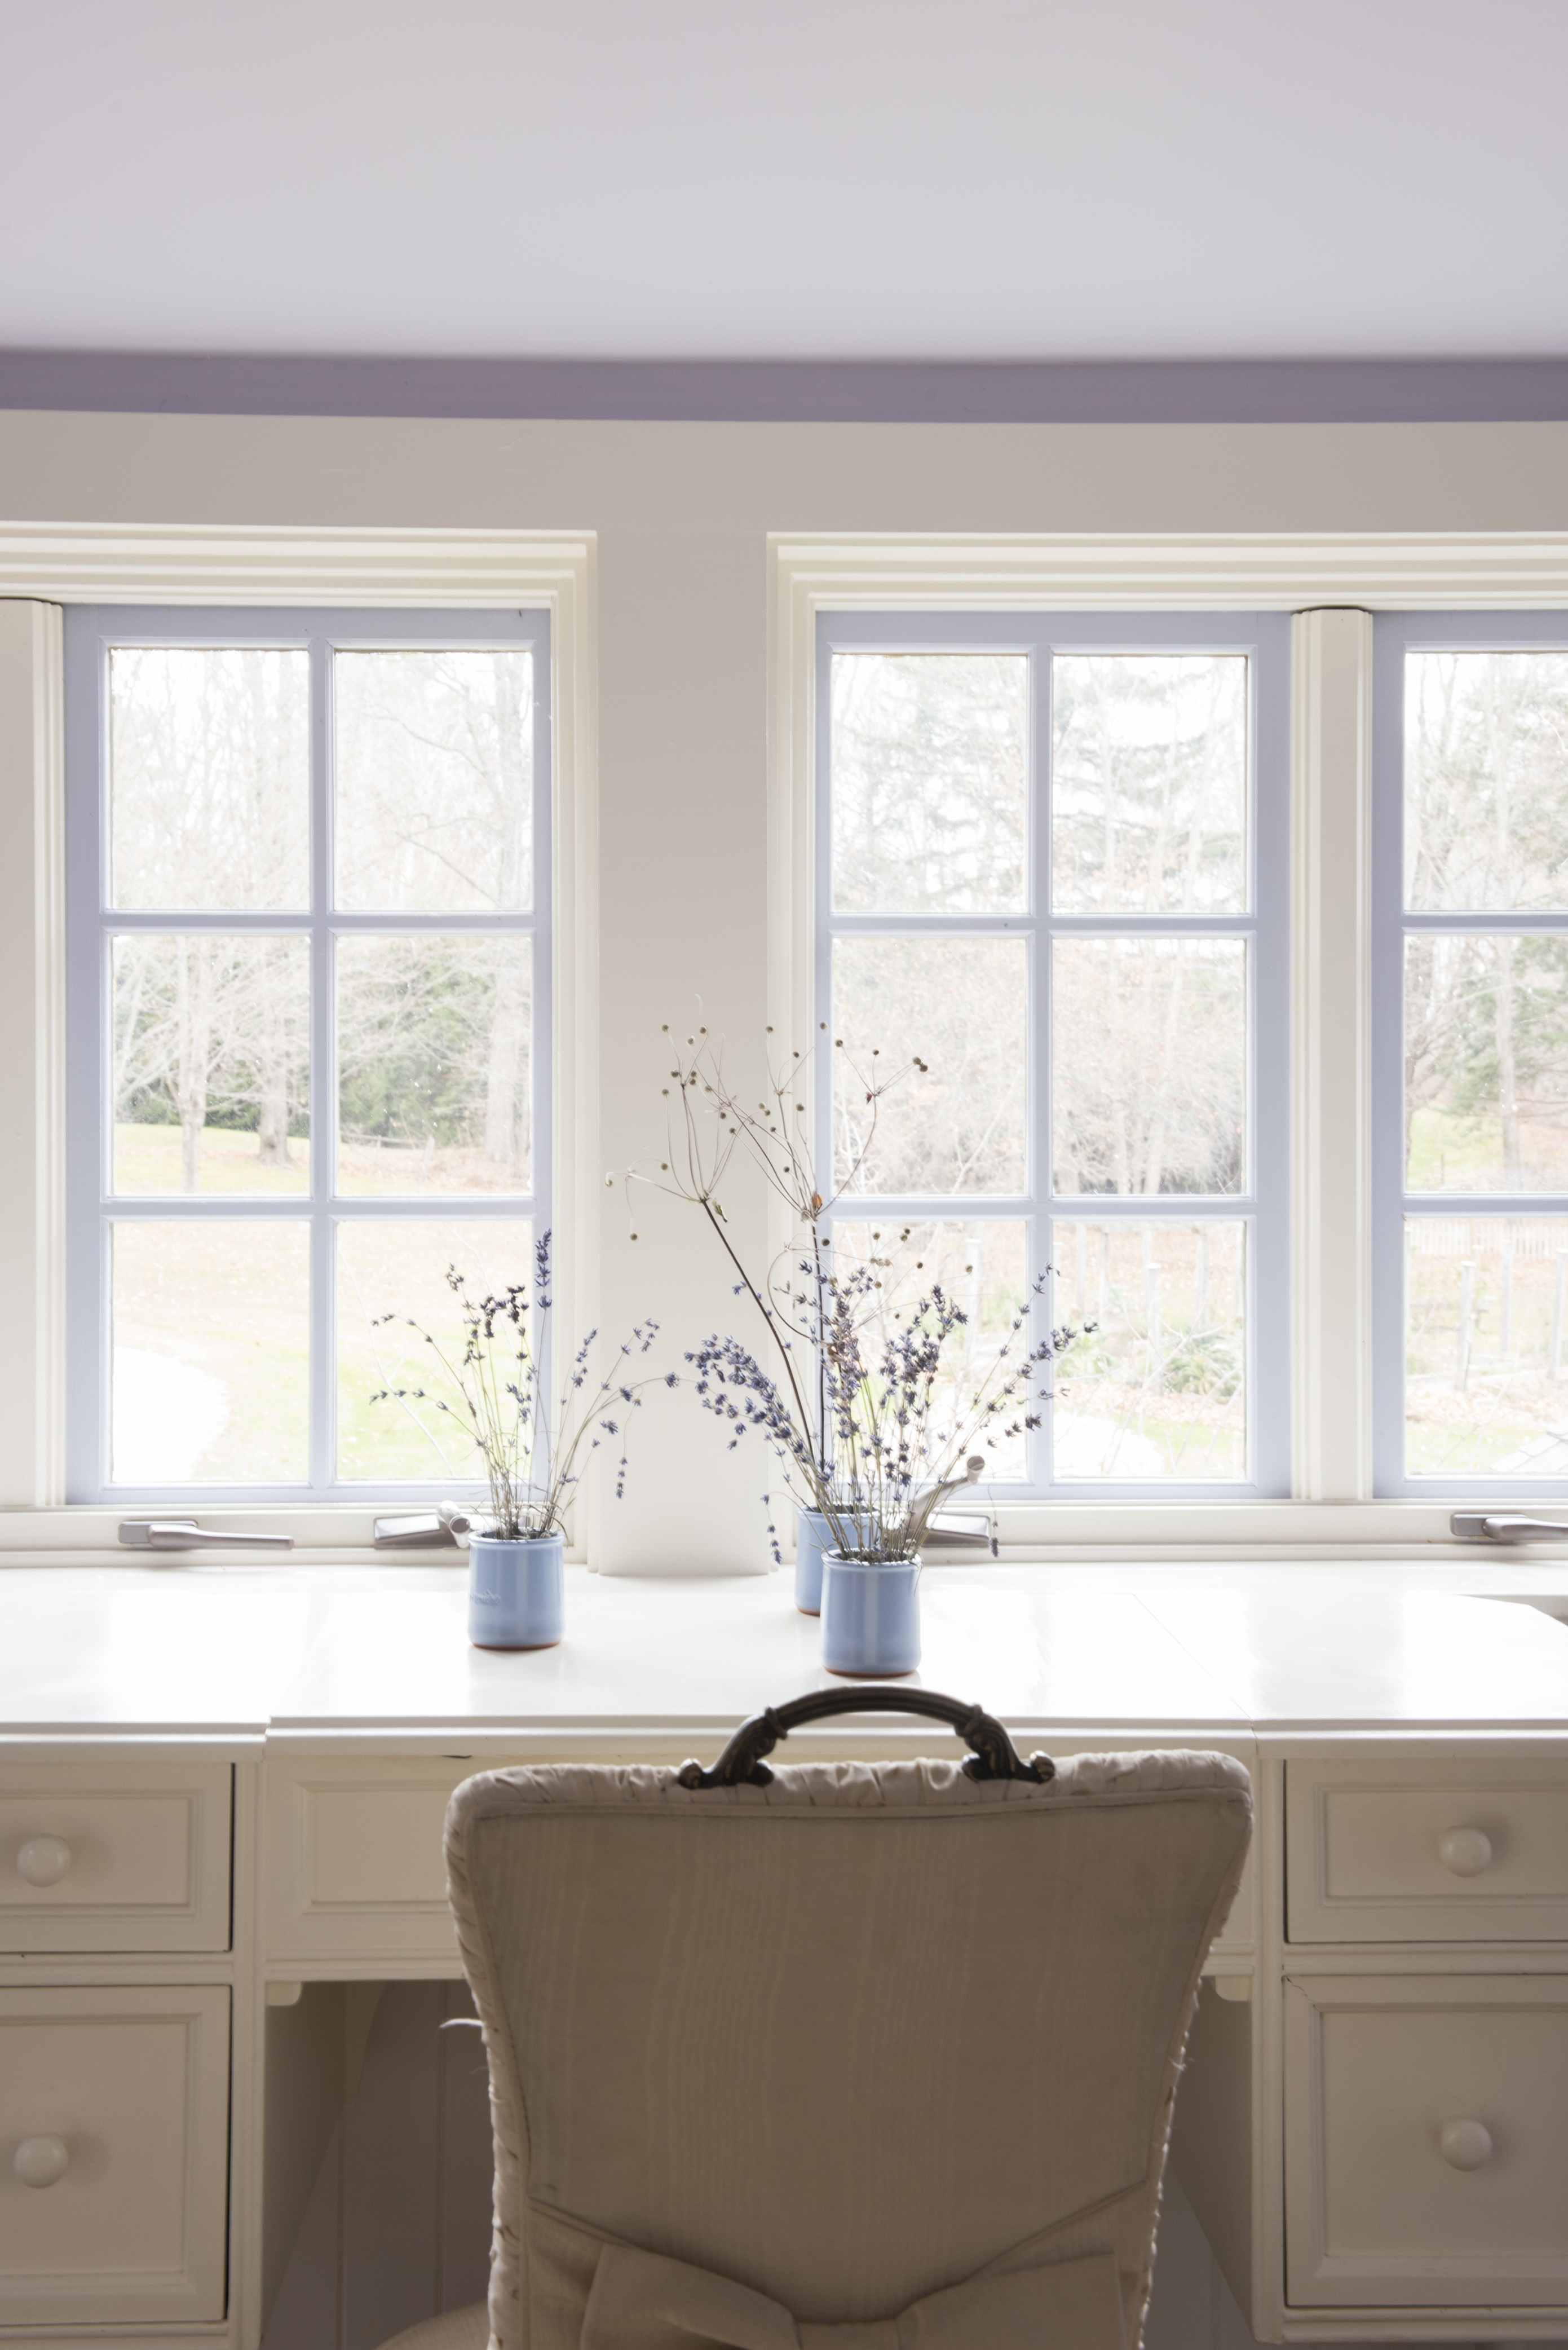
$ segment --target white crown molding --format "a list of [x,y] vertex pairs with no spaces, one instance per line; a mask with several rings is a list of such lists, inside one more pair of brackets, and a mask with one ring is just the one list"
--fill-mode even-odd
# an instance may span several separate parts
[[0,522],[0,596],[60,603],[404,606],[503,608],[537,607],[585,583],[594,538],[590,533],[189,525],[103,525],[40,522]]
[[1541,608],[1568,604],[1568,535],[1543,532],[1502,534],[1313,534],[881,536],[774,534],[771,543],[776,585],[786,601],[804,597],[809,608],[942,606],[949,608],[1302,609],[1332,604],[1377,608]]

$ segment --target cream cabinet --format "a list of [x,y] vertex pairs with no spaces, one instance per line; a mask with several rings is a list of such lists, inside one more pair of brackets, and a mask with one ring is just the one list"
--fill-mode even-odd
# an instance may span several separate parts
[[104,1985],[93,1988],[0,1988],[0,2325],[16,2328],[111,2324],[136,2327],[222,2320],[224,2313],[231,1991],[221,1986],[163,1987]]
[[1521,1742],[1511,1750],[1417,1742],[1282,1759],[1278,1792],[1283,1825],[1283,1930],[1258,2107],[1277,2131],[1285,2236],[1277,2277],[1285,2337],[1455,2339],[1460,2334],[1563,2334],[1568,2326],[1568,1757],[1553,1738]]
[[298,1963],[306,1973],[339,1960],[355,1971],[377,1954],[401,1964],[421,1958],[457,1970],[456,1941],[447,1904],[442,1842],[445,1810],[453,1789],[476,1768],[492,1767],[469,1758],[431,1758],[424,1760],[279,1759],[266,1772],[264,1873],[265,1930],[269,1964]]
[[1541,2306],[1568,2300],[1568,1975],[1294,1976],[1285,1987],[1287,2289],[1293,2305]]
[[1552,1756],[1533,1760],[1428,1756],[1419,1761],[1393,1759],[1292,1764],[1287,1773],[1288,1929],[1291,1943],[1568,1939],[1568,1763]]
[[6,1762],[0,1778],[0,1952],[220,1951],[230,1942],[232,1768],[226,1763],[186,1757],[174,1760]]
[[[461,1574],[379,1562],[354,1568],[12,1570],[0,1574],[0,2350],[258,2350],[294,2255],[325,2240],[330,2151],[392,1979],[453,1980],[461,1971],[445,1896],[441,1830],[452,1790],[472,1772],[525,1762],[671,1762],[719,1751],[736,1721],[817,1675],[817,1642],[777,1577],[710,1585],[574,1575],[568,1646],[540,1657],[481,1656],[468,1648]],[[1568,1629],[1536,1611],[1392,1587],[1389,1567],[1303,1586],[1303,1569],[1253,1565],[1182,1584],[1175,1568],[1126,1569],[1143,1596],[1091,1590],[1081,1566],[930,1568],[925,1682],[992,1704],[1025,1747],[1066,1752],[1220,1746],[1252,1772],[1258,1830],[1243,1888],[1213,1950],[1176,2116],[1178,2174],[1256,2339],[1303,2345],[1568,2340]],[[779,1761],[933,1752],[930,1728],[870,1719],[796,1735]],[[145,1710],[172,1654],[199,1714],[154,1724]],[[73,1725],[38,1721],[60,1683],[60,1609],[70,1608]],[[224,1675],[243,1652],[244,1715],[223,1713]],[[484,2200],[481,2147],[460,2191]]]

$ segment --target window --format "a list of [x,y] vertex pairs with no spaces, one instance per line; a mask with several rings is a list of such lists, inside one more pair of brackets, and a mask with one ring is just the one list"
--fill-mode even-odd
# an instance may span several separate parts
[[[848,1180],[833,1228],[839,1261],[877,1258],[889,1310],[940,1277],[966,1305],[971,1371],[1002,1341],[1010,1315],[1046,1263],[1054,1265],[1054,1318],[1096,1325],[1065,1368],[1052,1420],[989,1465],[999,1494],[1263,1496],[1289,1492],[1287,1150],[1289,622],[1282,615],[823,614],[817,619],[815,899],[815,1120],[825,1197]],[[883,1100],[868,1152],[866,1098],[873,1053],[880,1069],[915,1067]]]
[[1374,1259],[1378,1491],[1388,1494],[1462,1493],[1563,1497],[1568,1477],[1568,615],[1386,615],[1375,622]]
[[525,1276],[534,1236],[549,1226],[551,1084],[549,623],[545,614],[79,608],[66,619],[69,1499],[359,1498],[386,1486],[432,1498],[473,1471],[456,1428],[420,1398],[421,1339],[387,1315],[410,1316],[441,1338],[453,1327],[448,1266],[487,1286]]

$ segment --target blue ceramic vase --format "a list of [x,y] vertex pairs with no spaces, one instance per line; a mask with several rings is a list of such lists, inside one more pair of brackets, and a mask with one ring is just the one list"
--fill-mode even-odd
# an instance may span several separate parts
[[476,1534],[469,1538],[470,1580],[469,1627],[472,1643],[480,1648],[504,1649],[535,1648],[558,1644],[564,1633],[564,1536],[559,1533],[512,1541]]
[[822,1561],[823,1662],[829,1671],[857,1678],[895,1677],[916,1670],[920,1659],[919,1595],[920,1560],[863,1563],[829,1552]]
[[797,1514],[795,1543],[794,1603],[800,1613],[818,1617],[822,1607],[823,1556],[835,1546],[836,1540],[830,1521],[823,1512],[802,1508]]

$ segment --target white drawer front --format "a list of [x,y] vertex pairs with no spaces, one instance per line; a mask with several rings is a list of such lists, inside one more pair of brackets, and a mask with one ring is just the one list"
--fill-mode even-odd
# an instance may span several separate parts
[[1568,1939],[1568,1764],[1435,1759],[1412,1762],[1293,1763],[1287,1768],[1287,1846],[1289,1932],[1292,1941]]
[[1324,1977],[1290,1981],[1285,1998],[1287,2300],[1294,2307],[1561,2304],[1568,2286],[1568,1977]]
[[[331,1961],[373,1959],[445,1962],[439,1971],[462,1972],[446,1895],[443,1842],[444,1814],[455,1786],[480,1772],[508,1767],[505,1755],[350,1759],[271,1754],[265,1767],[264,1959],[275,1975],[297,1961],[305,1970],[324,1974]],[[690,1751],[689,1741],[651,1754],[642,1743],[629,1752],[610,1737],[572,1755],[573,1761],[652,1761],[679,1765]]]
[[220,1987],[0,1991],[0,2324],[16,2326],[222,2320],[224,2308],[229,1991]]
[[186,1760],[170,1768],[157,1762],[0,1763],[0,1951],[20,1952],[218,1950],[229,1945],[232,1768]]
[[453,1788],[481,1766],[462,1759],[432,1762],[379,1761],[369,1766],[323,1761],[266,1766],[266,1956],[270,1961],[377,1955],[450,1958],[456,1970],[456,1943],[446,1900],[442,1835],[445,1810]]

